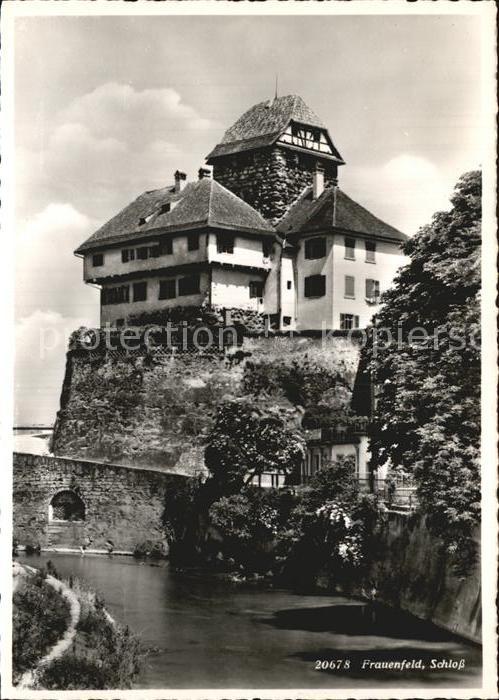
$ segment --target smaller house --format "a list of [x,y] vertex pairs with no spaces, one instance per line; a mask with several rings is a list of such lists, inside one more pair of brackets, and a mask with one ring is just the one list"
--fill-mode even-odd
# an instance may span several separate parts
[[306,455],[301,467],[300,482],[306,484],[315,473],[331,462],[341,457],[353,457],[355,465],[355,473],[362,487],[370,491],[370,478],[368,466],[369,459],[368,440],[365,421],[360,420],[354,429],[340,426],[330,427],[325,427],[306,431]]
[[306,485],[315,473],[326,467],[330,463],[342,457],[352,457],[355,465],[355,474],[362,490],[369,491],[373,489],[372,479],[368,467],[369,458],[367,430],[367,420],[360,418],[355,426],[349,428],[340,426],[319,428],[305,431],[306,451],[299,474],[288,477],[279,473],[266,472],[253,478],[252,484],[262,488],[280,488],[287,485]]

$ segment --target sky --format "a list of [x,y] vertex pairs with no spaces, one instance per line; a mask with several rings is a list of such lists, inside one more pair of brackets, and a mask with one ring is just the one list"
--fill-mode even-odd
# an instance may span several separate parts
[[281,16],[29,17],[15,19],[16,280],[16,413],[15,424],[52,424],[59,406],[68,334],[82,325],[93,326],[99,323],[99,299],[97,290],[82,283],[82,261],[73,256],[73,249],[141,192],[171,184],[177,168],[194,180],[206,154],[220,141],[225,130],[249,107],[274,95],[276,73],[279,94],[298,94],[321,117],[346,163],[339,171],[339,187],[379,217],[412,236],[438,210],[447,209],[454,184],[462,173],[481,165],[480,19],[472,16]]

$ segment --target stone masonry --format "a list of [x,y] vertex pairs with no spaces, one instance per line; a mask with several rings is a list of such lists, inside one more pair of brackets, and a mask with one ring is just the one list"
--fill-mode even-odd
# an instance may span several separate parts
[[13,536],[19,545],[30,545],[45,548],[49,546],[49,505],[54,495],[62,491],[70,490],[77,494],[85,506],[85,520],[67,524],[63,546],[77,548],[89,538],[89,549],[105,549],[107,540],[112,541],[116,550],[133,551],[136,546],[148,541],[158,544],[164,544],[165,538],[161,523],[165,495],[169,489],[177,489],[186,477],[158,472],[49,456],[15,453],[13,469]]
[[[300,153],[277,146],[273,146],[266,149],[241,153],[218,158],[214,162],[213,177],[225,187],[259,211],[267,219],[275,224],[285,213],[291,204],[303,191],[308,186],[312,185],[314,172],[319,159],[314,156]],[[326,187],[337,179],[337,166],[332,162],[322,159],[321,163],[324,168],[324,179]]]

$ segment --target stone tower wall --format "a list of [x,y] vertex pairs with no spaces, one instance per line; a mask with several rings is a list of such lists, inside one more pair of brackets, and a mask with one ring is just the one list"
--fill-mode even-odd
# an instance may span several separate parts
[[316,165],[320,161],[325,170],[325,187],[329,186],[337,178],[337,166],[329,161],[277,146],[273,146],[264,149],[240,153],[215,159],[213,174],[214,179],[259,211],[264,217],[274,223],[282,217],[290,205],[301,193],[305,187],[311,186]]

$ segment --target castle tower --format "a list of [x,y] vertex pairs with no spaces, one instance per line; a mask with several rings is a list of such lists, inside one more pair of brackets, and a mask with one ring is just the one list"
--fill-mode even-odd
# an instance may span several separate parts
[[316,196],[320,195],[321,188],[336,184],[338,166],[345,163],[335,147],[326,127],[315,113],[297,95],[287,95],[254,105],[237,120],[226,132],[221,142],[207,156],[207,163],[213,166],[213,178],[257,210],[272,223],[276,223],[307,186],[313,186]]

